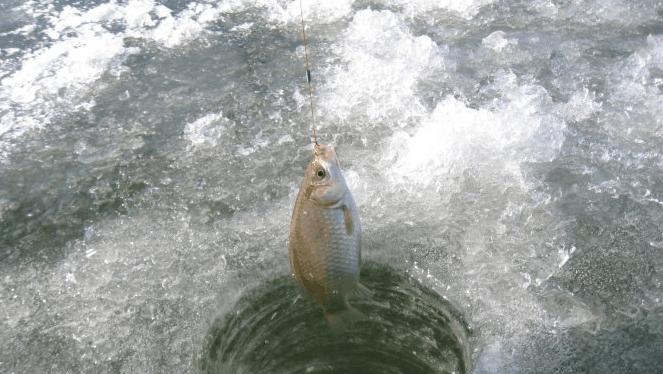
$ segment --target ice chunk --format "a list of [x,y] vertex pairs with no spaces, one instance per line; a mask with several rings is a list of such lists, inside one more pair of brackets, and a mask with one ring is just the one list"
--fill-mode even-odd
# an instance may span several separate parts
[[517,40],[509,39],[505,37],[506,33],[502,31],[496,31],[485,37],[482,41],[482,45],[497,52],[500,52],[509,45],[517,43]]

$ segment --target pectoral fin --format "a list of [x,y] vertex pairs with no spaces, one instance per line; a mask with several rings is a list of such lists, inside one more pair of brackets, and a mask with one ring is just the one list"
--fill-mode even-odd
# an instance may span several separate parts
[[344,220],[346,231],[348,235],[352,235],[354,230],[354,225],[352,217],[352,214],[349,208],[345,205],[343,206]]

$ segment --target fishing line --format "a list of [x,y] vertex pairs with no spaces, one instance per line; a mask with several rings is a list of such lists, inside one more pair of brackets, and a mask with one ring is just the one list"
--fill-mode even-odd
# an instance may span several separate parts
[[314,108],[313,95],[313,90],[311,82],[311,74],[309,61],[308,54],[308,45],[305,28],[305,24],[304,20],[303,11],[302,0],[299,0],[300,8],[303,42],[304,46],[305,58],[306,75],[309,94],[309,99],[311,112],[312,128],[313,141],[316,146],[318,145],[316,129]]

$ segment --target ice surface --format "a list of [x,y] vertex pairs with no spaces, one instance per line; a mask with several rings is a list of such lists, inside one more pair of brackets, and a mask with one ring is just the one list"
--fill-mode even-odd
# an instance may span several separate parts
[[[362,217],[365,257],[406,271],[459,306],[471,325],[475,372],[653,372],[663,365],[663,230],[663,42],[660,31],[662,5],[657,1],[347,1],[305,1],[320,141],[334,143]],[[194,372],[210,322],[232,308],[240,294],[268,279],[288,273],[287,236],[292,203],[310,154],[308,98],[304,79],[298,1],[157,2],[145,0],[82,3],[39,0],[7,5],[11,20],[0,22],[0,372]]]
[[413,1],[395,0],[389,0],[388,3],[399,5],[405,8],[405,11],[410,14],[419,14],[440,9],[449,11],[466,19],[470,19],[477,15],[482,7],[491,4],[495,2],[495,0],[443,0],[439,1],[431,0],[417,0]]
[[[29,130],[48,125],[53,117],[81,110],[86,111],[95,103],[82,99],[89,93],[92,84],[106,74],[117,77],[122,71],[122,64],[128,56],[140,52],[139,48],[128,45],[126,38],[135,37],[154,41],[170,49],[191,40],[204,31],[204,26],[218,18],[220,10],[208,4],[190,3],[187,8],[175,15],[165,6],[150,0],[133,0],[126,3],[109,2],[87,9],[79,9],[66,4],[61,11],[51,10],[48,14],[48,27],[40,31],[50,40],[43,43],[43,48],[24,56],[20,68],[0,80],[0,96],[3,100],[0,110],[7,112],[0,121],[0,133],[6,139],[14,138]],[[0,141],[0,159],[9,145],[6,141]],[[27,34],[33,31],[24,27],[16,31]],[[35,16],[44,16],[41,9]]]

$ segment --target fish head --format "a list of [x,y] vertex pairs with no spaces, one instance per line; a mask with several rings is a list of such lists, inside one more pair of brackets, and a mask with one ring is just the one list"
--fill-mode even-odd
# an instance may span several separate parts
[[337,203],[342,200],[347,190],[347,186],[341,171],[339,162],[333,147],[329,145],[316,144],[314,150],[314,158],[308,165],[304,182],[306,190],[306,196],[318,204],[324,206],[329,206]]

